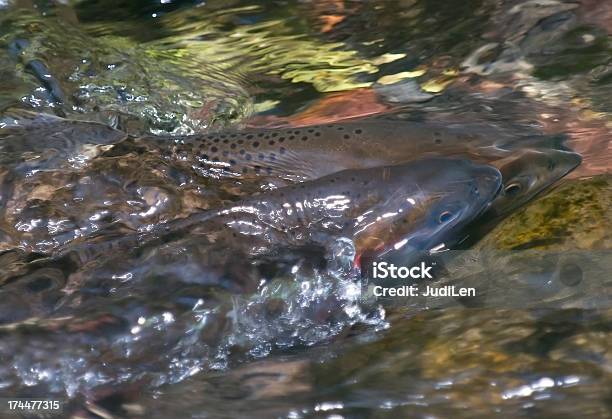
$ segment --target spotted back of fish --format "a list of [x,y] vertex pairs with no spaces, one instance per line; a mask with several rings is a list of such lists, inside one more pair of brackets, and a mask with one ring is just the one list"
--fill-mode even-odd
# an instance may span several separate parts
[[361,121],[293,128],[259,129],[223,132],[180,138],[154,138],[150,137],[138,139],[141,143],[153,143],[175,158],[193,164],[208,175],[240,177],[244,178],[262,176],[298,181],[316,178],[345,169],[366,168],[406,162],[429,154],[438,155],[471,155],[480,160],[488,161],[508,155],[509,150],[495,146],[499,143],[507,143],[507,138],[496,133],[460,127],[447,128],[439,124],[398,121]]

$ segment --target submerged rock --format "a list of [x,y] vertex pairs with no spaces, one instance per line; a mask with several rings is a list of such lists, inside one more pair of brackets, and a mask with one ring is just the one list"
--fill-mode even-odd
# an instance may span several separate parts
[[11,88],[12,98],[5,93],[0,98],[1,107],[20,105],[63,116],[100,121],[133,133],[154,133],[189,134],[203,131],[213,126],[224,126],[241,119],[250,112],[251,103],[242,78],[227,71],[222,72],[200,58],[196,60],[185,51],[173,52],[150,46],[138,45],[126,38],[107,36],[92,36],[73,24],[55,16],[43,17],[33,10],[18,8],[2,12],[0,19],[0,73],[18,81],[17,88]]

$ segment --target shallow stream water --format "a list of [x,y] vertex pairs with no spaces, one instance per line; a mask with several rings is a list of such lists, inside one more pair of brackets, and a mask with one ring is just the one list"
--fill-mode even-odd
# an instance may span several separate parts
[[[612,3],[607,1],[507,0],[456,0],[152,1],[0,1],[0,398],[52,398],[63,401],[59,417],[148,418],[472,418],[477,417],[612,418],[612,315],[610,273],[612,269]],[[157,232],[177,219],[230,207],[274,188],[203,169],[193,149],[180,147],[182,136],[263,128],[303,130],[361,119],[459,127],[484,138],[550,138],[581,154],[583,162],[564,178],[490,224],[472,227],[470,241],[439,258],[438,285],[474,286],[479,298],[373,299],[353,265],[357,243],[350,237],[334,237],[330,247],[298,248],[299,237],[280,242],[237,239],[215,219],[176,230],[168,239],[158,240]]]

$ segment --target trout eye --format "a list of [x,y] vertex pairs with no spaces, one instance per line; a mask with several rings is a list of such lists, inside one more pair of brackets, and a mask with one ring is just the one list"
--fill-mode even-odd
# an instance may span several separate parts
[[454,216],[454,215],[452,212],[448,211],[444,211],[439,215],[438,220],[440,224],[445,223],[451,220]]
[[514,196],[520,192],[522,188],[521,184],[516,182],[515,183],[511,183],[505,187],[504,191],[505,195],[510,196]]

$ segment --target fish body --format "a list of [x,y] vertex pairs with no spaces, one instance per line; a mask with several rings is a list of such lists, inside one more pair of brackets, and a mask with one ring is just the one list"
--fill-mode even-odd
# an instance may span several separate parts
[[[500,170],[504,187],[487,211],[486,218],[493,222],[512,212],[552,185],[580,164],[580,155],[564,149],[559,137],[539,136],[516,138],[481,126],[447,127],[435,124],[400,121],[368,120],[297,128],[277,129],[254,129],[245,131],[210,134],[206,136],[175,139],[170,146],[174,154],[184,160],[196,157],[201,168],[218,176],[235,175],[241,178],[262,177],[291,184],[311,180],[343,170],[375,168],[379,166],[398,165],[429,156],[459,157],[492,164]],[[169,146],[167,140],[155,139],[165,147]]]
[[179,159],[196,165],[208,175],[215,177],[231,176],[246,181],[257,177],[265,189],[314,179],[344,170],[372,168],[382,166],[397,165],[425,157],[437,156],[463,158],[496,166],[502,172],[503,192],[493,201],[488,218],[498,218],[516,209],[556,182],[580,164],[581,156],[564,148],[561,136],[531,136],[517,137],[504,132],[483,126],[444,126],[434,123],[380,120],[363,120],[297,128],[253,129],[242,131],[218,133],[170,140],[159,138],[152,140],[160,147]]
[[223,224],[228,230],[241,235],[261,238],[271,246],[285,245],[326,244],[329,238],[345,237],[354,241],[358,254],[380,255],[405,246],[421,250],[426,250],[447,239],[485,210],[498,193],[501,183],[501,174],[492,166],[477,164],[467,160],[442,158],[424,158],[409,163],[365,169],[346,170],[309,181],[270,191],[242,201],[213,213],[197,214],[165,227],[170,230],[210,231],[210,223]]
[[135,139],[139,144],[153,144],[165,153],[179,160],[188,162],[211,175],[246,178],[265,177],[293,182],[313,179],[343,170],[365,168],[399,164],[428,155],[468,157],[475,161],[488,162],[509,156],[515,148],[538,145],[551,139],[547,137],[527,137],[518,139],[508,134],[485,127],[457,126],[448,127],[440,124],[402,121],[364,120],[356,122],[350,122],[294,128],[256,129],[223,132],[179,138],[144,137]]
[[267,191],[219,209],[202,212],[157,226],[147,232],[110,236],[103,231],[92,237],[85,237],[59,250],[53,260],[68,258],[73,270],[92,262],[97,263],[107,255],[124,257],[135,252],[140,255],[165,244],[191,236],[203,246],[222,246],[247,255],[256,256],[290,248],[327,247],[337,238],[346,238],[354,242],[358,256],[376,257],[401,248],[408,248],[412,251],[426,251],[442,242],[451,243],[461,229],[488,208],[500,189],[501,175],[496,168],[461,159],[439,158],[425,158],[400,165],[342,171],[313,180]]

